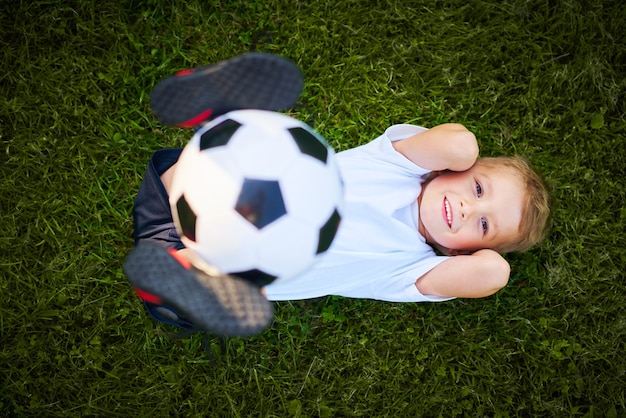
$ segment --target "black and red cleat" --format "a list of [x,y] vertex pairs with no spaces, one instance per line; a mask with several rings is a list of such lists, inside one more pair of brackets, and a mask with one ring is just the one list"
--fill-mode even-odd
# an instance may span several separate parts
[[273,318],[273,306],[263,295],[260,288],[246,280],[232,276],[218,274],[210,275],[193,267],[185,258],[177,257],[175,251],[169,251],[155,244],[143,242],[138,244],[128,256],[124,264],[125,273],[136,293],[143,301],[151,305],[162,305],[176,309],[177,313],[191,323],[194,331],[209,332],[220,336],[239,337],[248,337],[259,333],[268,327]]
[[195,127],[205,121],[233,110],[242,109],[258,109],[274,111],[287,109],[295,105],[302,91],[304,82],[302,72],[292,61],[276,55],[265,53],[251,52],[217,63],[188,70],[184,70],[159,82],[154,88],[151,94],[151,105],[156,118],[166,125],[182,127]]

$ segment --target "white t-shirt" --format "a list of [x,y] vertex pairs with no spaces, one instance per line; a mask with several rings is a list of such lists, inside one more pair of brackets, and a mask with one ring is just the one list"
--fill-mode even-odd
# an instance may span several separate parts
[[453,299],[435,296],[422,295],[415,285],[416,280],[448,257],[438,256],[418,232],[418,210],[417,199],[421,191],[421,184],[430,172],[416,165],[394,149],[391,142],[426,131],[423,127],[403,124],[390,127],[379,137],[370,143],[336,154],[345,187],[345,203],[342,213],[342,219],[338,233],[330,248],[313,267],[300,275],[273,283],[265,287],[269,300],[291,300],[312,298],[329,295],[403,302],[441,301]]

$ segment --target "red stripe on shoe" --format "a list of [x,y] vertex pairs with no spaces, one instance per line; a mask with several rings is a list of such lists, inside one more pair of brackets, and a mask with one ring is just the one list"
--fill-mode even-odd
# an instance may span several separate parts
[[184,128],[188,128],[200,125],[201,123],[209,118],[213,112],[212,108],[205,111],[201,113],[195,117],[187,121],[178,124],[178,126]]
[[156,295],[147,292],[137,288],[134,288],[135,293],[137,294],[139,298],[146,302],[156,304],[162,304],[162,298]]
[[181,254],[179,254],[177,250],[171,248],[169,249],[168,250],[169,254],[177,260],[185,269],[189,270],[192,266],[189,260]]
[[175,76],[184,76],[195,73],[193,69],[184,69],[186,70],[182,70],[176,73],[175,72]]

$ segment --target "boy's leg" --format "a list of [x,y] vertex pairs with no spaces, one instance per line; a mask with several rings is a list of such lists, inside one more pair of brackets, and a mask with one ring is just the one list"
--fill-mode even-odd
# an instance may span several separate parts
[[151,94],[151,105],[157,119],[167,125],[183,127],[194,127],[211,118],[235,109],[248,109],[283,110],[295,105],[303,88],[303,76],[299,68],[288,59],[266,53],[247,53],[222,62],[189,70],[185,70],[165,79],[155,86]]
[[[146,302],[147,307],[170,307],[183,318],[175,319],[173,324],[182,328],[213,333],[222,336],[247,337],[263,331],[270,323],[273,317],[273,306],[263,295],[260,288],[245,280],[236,277],[224,275],[209,275],[195,268],[186,260],[177,258],[174,251],[169,251],[153,243],[140,242],[128,256],[123,267],[129,280],[139,297]],[[180,320],[191,325],[191,328],[179,324]]]

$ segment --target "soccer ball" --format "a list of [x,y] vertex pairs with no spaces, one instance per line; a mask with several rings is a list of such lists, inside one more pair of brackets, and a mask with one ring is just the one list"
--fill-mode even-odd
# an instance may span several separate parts
[[312,265],[321,254],[328,250],[338,230],[343,199],[343,187],[333,151],[320,136],[304,123],[282,114],[259,110],[238,110],[220,116],[197,132],[182,152],[173,176],[169,199],[176,228],[184,245],[193,250],[205,261],[223,272],[251,280],[261,286],[296,275]]

